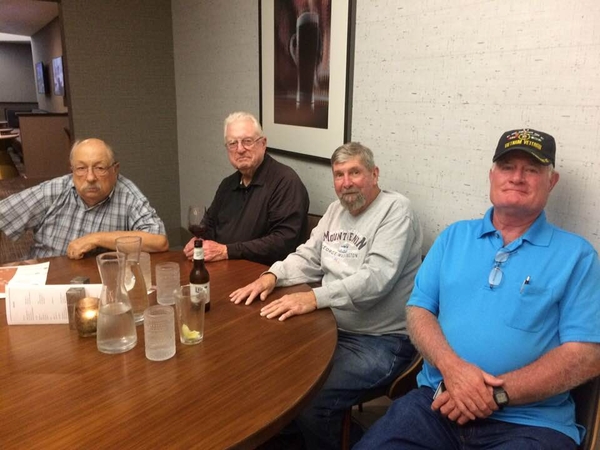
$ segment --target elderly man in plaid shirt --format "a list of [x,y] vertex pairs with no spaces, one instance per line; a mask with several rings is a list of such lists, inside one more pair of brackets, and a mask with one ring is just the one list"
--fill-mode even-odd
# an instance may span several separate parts
[[11,196],[0,202],[0,229],[11,239],[16,240],[26,230],[33,230],[34,240],[29,257],[36,258],[66,255],[72,259],[80,259],[87,253],[99,248],[115,250],[115,238],[123,236],[140,236],[142,240],[142,250],[150,252],[166,251],[169,246],[163,223],[140,190],[128,179],[119,174],[119,165],[111,148],[102,140],[93,138],[75,142],[71,152],[70,159],[72,174],[56,178]]

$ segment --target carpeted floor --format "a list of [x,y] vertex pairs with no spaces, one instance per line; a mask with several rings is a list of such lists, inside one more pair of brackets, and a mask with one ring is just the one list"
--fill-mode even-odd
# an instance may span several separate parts
[[[363,404],[362,411],[359,411],[358,406],[354,406],[352,415],[355,422],[364,430],[368,429],[375,421],[385,414],[391,402],[389,398],[384,396]],[[304,450],[304,444],[300,435],[291,433],[287,434],[283,433],[275,436],[257,448],[257,450]]]

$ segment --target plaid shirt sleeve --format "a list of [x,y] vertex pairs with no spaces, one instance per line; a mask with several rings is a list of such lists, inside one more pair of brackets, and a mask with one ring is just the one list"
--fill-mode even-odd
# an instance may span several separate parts
[[10,239],[15,240],[19,238],[26,230],[35,228],[41,221],[47,208],[48,204],[45,191],[47,186],[43,183],[10,196],[0,202],[0,228]]

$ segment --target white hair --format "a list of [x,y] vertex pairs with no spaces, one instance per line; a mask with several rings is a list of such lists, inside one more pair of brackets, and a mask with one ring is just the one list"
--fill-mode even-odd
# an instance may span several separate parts
[[262,137],[262,128],[255,116],[250,113],[246,112],[238,111],[230,114],[224,121],[224,140],[228,139],[227,138],[227,129],[230,124],[234,122],[241,121],[249,121],[252,123],[255,130],[255,134]]

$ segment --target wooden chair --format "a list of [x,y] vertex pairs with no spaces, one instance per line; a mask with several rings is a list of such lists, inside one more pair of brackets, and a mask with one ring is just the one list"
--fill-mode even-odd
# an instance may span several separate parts
[[307,241],[310,237],[310,235],[312,231],[316,226],[322,217],[323,216],[319,215],[308,213],[307,216],[307,224],[303,241],[302,240],[303,243]]
[[[362,396],[357,404],[361,412],[362,410],[362,404],[380,397],[386,396],[393,400],[405,394],[411,390],[417,387],[416,377],[422,366],[423,362],[422,356],[417,352],[411,362],[403,372],[389,385],[374,389],[367,392]],[[345,412],[342,424],[342,433],[341,446],[342,450],[350,450],[350,435],[352,415],[352,408],[348,408]]]
[[578,448],[581,450],[593,450],[598,448],[598,437],[600,430],[600,377],[597,377],[577,387],[571,391],[576,407],[576,422],[586,427],[586,435]]
[[0,264],[24,260],[28,258],[30,249],[33,243],[33,231],[28,230],[16,241],[12,241],[0,230]]
[[[33,244],[33,232],[29,230],[24,233],[17,241],[12,241],[0,230],[0,264],[28,259],[31,245]],[[27,179],[17,176],[15,178],[0,180],[0,200],[4,199],[15,193],[19,192],[42,181],[38,180]]]

